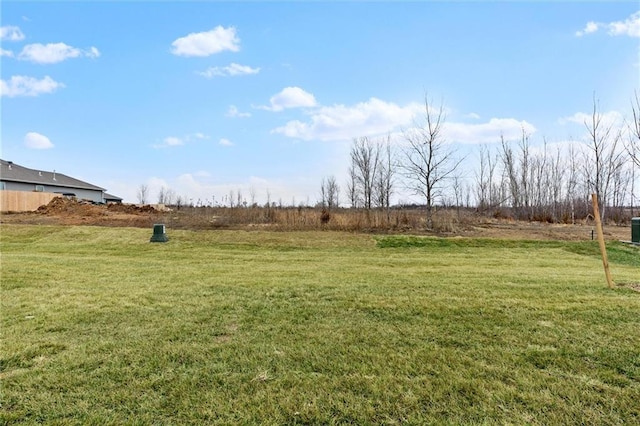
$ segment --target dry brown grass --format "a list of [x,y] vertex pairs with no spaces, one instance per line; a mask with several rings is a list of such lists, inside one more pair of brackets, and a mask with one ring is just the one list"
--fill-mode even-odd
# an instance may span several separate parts
[[[324,213],[322,208],[300,207],[185,207],[163,211],[127,206],[74,205],[43,209],[38,212],[0,215],[0,222],[47,225],[75,225],[120,226],[150,228],[155,223],[164,223],[171,229],[189,229],[193,230],[226,229],[291,231],[309,231],[318,230],[375,233],[404,233],[432,235],[520,239],[589,240],[594,227],[592,220],[582,220],[574,225],[516,221],[507,215],[501,216],[483,214],[471,209],[437,209],[434,213],[432,229],[426,229],[425,210],[415,207],[389,210],[333,209]],[[605,238],[612,240],[630,240],[630,226],[616,226],[610,223],[605,229]]]

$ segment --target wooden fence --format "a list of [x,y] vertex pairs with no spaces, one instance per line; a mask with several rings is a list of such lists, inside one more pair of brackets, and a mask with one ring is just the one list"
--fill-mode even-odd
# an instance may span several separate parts
[[37,210],[40,206],[48,204],[53,198],[61,196],[59,194],[43,192],[11,191],[9,190],[0,190],[0,212],[18,212],[33,211]]

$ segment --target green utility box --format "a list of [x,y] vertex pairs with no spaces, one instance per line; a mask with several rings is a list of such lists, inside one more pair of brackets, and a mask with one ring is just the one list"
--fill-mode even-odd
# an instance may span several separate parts
[[640,217],[636,217],[631,219],[631,242],[636,243],[640,244]]
[[167,242],[168,238],[165,231],[165,225],[163,224],[154,224],[153,233],[152,238],[151,236],[150,242]]

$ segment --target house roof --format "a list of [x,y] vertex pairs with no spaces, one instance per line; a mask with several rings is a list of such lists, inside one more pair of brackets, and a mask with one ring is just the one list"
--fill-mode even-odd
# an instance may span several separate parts
[[30,169],[16,164],[12,162],[0,159],[0,181],[28,183],[73,188],[101,191],[105,191],[105,189],[60,173]]
[[114,195],[104,192],[103,197],[105,200],[106,201],[116,201],[121,202],[123,199]]

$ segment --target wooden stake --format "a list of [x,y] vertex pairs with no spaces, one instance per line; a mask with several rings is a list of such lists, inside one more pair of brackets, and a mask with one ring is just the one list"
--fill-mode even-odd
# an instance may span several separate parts
[[594,217],[596,222],[596,226],[603,265],[605,272],[606,277],[609,288],[614,288],[614,284],[610,273],[603,231],[599,209],[598,203],[597,194],[593,193],[592,196],[592,202],[594,213]]

